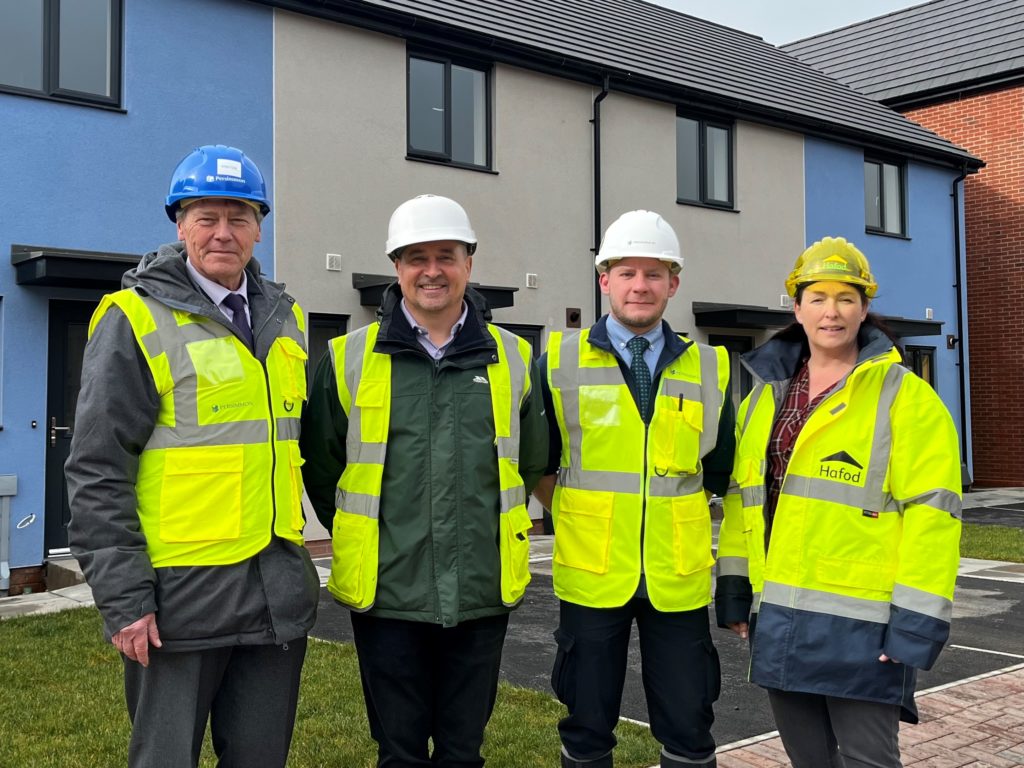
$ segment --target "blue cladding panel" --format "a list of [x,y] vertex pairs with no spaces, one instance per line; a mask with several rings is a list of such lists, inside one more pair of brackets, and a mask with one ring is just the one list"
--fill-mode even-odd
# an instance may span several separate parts
[[[178,238],[162,207],[170,175],[177,162],[197,144],[222,143],[240,147],[260,166],[273,195],[273,10],[259,4],[216,0],[178,0],[172,3],[124,0],[123,113],[0,93],[0,164],[6,182],[0,186],[0,253],[7,261],[12,243],[98,251],[138,254]],[[81,289],[53,289],[15,285],[13,267],[0,268],[0,292],[4,321],[0,446],[0,474],[18,474],[18,495],[11,501],[14,522],[36,515],[36,522],[12,534],[12,567],[35,565],[43,560],[43,529],[48,305],[51,298],[98,300],[99,292]],[[272,275],[273,214],[264,222],[262,242],[255,251],[266,272]]]

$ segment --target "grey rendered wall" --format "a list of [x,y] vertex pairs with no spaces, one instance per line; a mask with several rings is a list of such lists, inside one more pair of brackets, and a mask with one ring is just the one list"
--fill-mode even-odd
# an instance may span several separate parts
[[[496,66],[493,81],[494,175],[406,160],[406,48],[403,40],[277,11],[275,31],[276,241],[277,273],[308,311],[352,314],[352,328],[372,319],[351,285],[351,272],[391,273],[392,267],[382,252],[388,219],[395,205],[424,191],[451,196],[467,207],[480,240],[472,279],[485,284],[519,287],[513,308],[495,310],[495,320],[564,329],[566,307],[582,308],[584,325],[593,321],[592,212],[592,104],[595,88],[506,66]],[[735,126],[735,190],[738,213],[676,204],[675,106],[612,92],[602,104],[603,227],[625,210],[648,208],[664,215],[679,232],[686,261],[681,289],[670,304],[667,319],[676,328],[702,340],[708,330],[695,328],[691,307],[694,300],[778,307],[785,276],[804,244],[803,138],[798,134],[741,122]],[[344,272],[326,272],[323,264],[326,252],[343,254]],[[538,274],[538,289],[525,288],[525,273]]]
[[[406,50],[404,41],[278,11],[275,38],[277,68],[275,101],[277,254],[278,274],[307,311],[352,314],[352,328],[371,320],[371,310],[359,306],[359,294],[351,286],[351,272],[392,273],[394,269],[383,253],[389,216],[398,203],[425,192],[450,196],[466,206],[480,241],[471,279],[482,284],[518,287],[514,307],[494,311],[496,321],[563,327],[565,306],[592,307],[589,242],[591,199],[590,106],[592,93],[587,87],[507,67],[497,66],[493,79],[494,174],[406,160]],[[326,252],[343,254],[344,272],[325,272],[324,265]],[[525,273],[538,273],[538,289],[525,288]]]

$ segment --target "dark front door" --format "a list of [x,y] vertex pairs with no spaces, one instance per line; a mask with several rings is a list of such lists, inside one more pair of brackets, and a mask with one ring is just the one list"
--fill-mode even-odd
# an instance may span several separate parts
[[45,518],[45,545],[47,556],[66,553],[68,545],[67,527],[70,520],[70,513],[64,471],[64,464],[69,454],[75,419],[75,413],[80,387],[83,355],[88,333],[88,325],[96,302],[64,301],[52,300],[50,304],[49,319],[47,414],[43,432],[46,441]]

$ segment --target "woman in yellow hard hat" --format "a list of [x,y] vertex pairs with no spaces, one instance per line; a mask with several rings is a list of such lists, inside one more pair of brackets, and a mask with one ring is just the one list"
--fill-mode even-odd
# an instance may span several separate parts
[[930,669],[948,636],[960,536],[961,484],[957,432],[945,406],[929,385],[902,366],[900,348],[868,306],[878,289],[866,257],[843,238],[823,238],[801,254],[785,285],[794,302],[795,322],[743,359],[757,383],[738,411],[739,432],[734,470],[719,540],[716,609],[719,624],[751,639],[750,679],[766,688],[782,741],[795,768],[899,766],[898,721],[918,722],[913,696],[917,669]]

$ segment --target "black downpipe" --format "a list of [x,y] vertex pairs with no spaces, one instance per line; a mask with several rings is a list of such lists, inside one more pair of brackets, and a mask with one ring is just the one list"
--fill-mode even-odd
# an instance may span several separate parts
[[967,442],[968,423],[967,419],[964,338],[964,313],[962,291],[962,270],[966,270],[966,265],[961,263],[960,200],[959,185],[967,177],[966,168],[962,168],[959,176],[952,183],[954,258],[956,279],[954,284],[956,299],[957,339],[959,378],[959,392],[961,447],[961,457],[963,469],[963,483],[965,487],[970,485],[971,479],[967,472]]
[[[594,98],[592,123],[594,136],[593,142],[594,146],[594,243],[592,251],[595,256],[599,251],[602,233],[601,194],[600,105],[609,92],[609,77],[605,74],[602,85],[602,91]],[[594,312],[594,323],[601,316],[602,298],[598,275],[595,270],[594,275]]]

